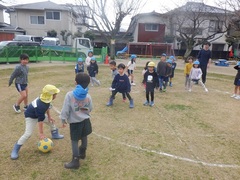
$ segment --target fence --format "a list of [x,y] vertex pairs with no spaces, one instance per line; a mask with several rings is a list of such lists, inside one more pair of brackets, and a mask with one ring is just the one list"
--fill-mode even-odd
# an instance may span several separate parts
[[[5,47],[0,47],[0,63],[9,63],[18,62],[20,54],[25,53],[29,55],[30,57],[30,62],[47,61],[51,62],[52,61],[64,61],[62,62],[69,61],[75,61],[80,57],[84,59],[85,61],[86,55],[80,52],[79,53],[80,49],[74,49],[70,47],[64,47],[61,49],[56,50],[56,49],[47,48],[43,48],[40,46],[7,46]],[[103,48],[94,48],[94,57],[95,55],[97,61],[99,62],[103,62],[107,54],[107,48],[105,47]]]

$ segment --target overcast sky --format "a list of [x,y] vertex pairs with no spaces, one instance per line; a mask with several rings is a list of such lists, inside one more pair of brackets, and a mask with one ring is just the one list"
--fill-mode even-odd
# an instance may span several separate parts
[[[184,5],[187,1],[188,0],[142,0],[147,2],[144,7],[143,6],[140,10],[140,13],[143,13],[155,11],[159,13],[162,13],[180,6]],[[4,5],[8,5],[23,4],[31,3],[47,1],[48,0],[3,0],[8,3]],[[52,2],[60,4],[71,3],[75,4],[76,0],[67,0],[69,1],[63,0],[51,0]],[[131,16],[127,17],[123,20],[122,25],[123,27],[127,27],[130,22]],[[204,0],[203,2],[206,4],[214,6],[216,0]],[[191,1],[198,2],[202,2],[202,0],[193,0]],[[9,23],[7,19],[7,16],[5,22]]]

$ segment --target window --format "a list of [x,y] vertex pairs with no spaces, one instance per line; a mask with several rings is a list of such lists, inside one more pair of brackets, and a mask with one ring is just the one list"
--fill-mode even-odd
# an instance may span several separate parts
[[33,24],[44,24],[44,16],[30,16],[30,23]]
[[46,19],[56,20],[60,20],[60,12],[54,11],[47,11],[46,14]]
[[157,24],[145,24],[145,31],[158,31],[159,27],[159,25]]
[[215,32],[222,31],[223,25],[223,21],[215,20],[210,20],[209,25],[209,32]]

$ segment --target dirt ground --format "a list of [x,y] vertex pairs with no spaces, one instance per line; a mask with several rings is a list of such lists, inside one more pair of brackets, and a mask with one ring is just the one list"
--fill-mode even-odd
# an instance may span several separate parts
[[[138,61],[138,67],[135,73],[136,86],[132,87],[131,95],[134,99],[135,107],[130,110],[128,102],[123,103],[120,93],[116,98],[112,107],[107,107],[106,103],[110,95],[109,89],[111,82],[110,70],[107,65],[100,64],[98,78],[101,82],[101,86],[89,87],[89,92],[93,99],[94,107],[91,117],[93,131],[88,140],[87,160],[81,160],[81,168],[77,170],[70,170],[64,169],[63,164],[71,159],[69,128],[59,129],[66,137],[61,140],[54,140],[54,147],[52,152],[46,154],[40,153],[37,149],[38,134],[37,127],[31,138],[23,146],[19,154],[19,159],[14,161],[10,159],[11,148],[24,131],[25,126],[23,114],[15,114],[12,107],[18,97],[16,90],[13,86],[7,87],[9,77],[15,65],[0,65],[1,76],[0,80],[1,120],[0,133],[2,140],[0,151],[0,179],[111,179],[140,179],[144,180],[157,179],[240,179],[240,136],[239,101],[229,97],[233,90],[233,82],[236,71],[232,67],[217,67],[213,65],[209,68],[206,86],[209,90],[208,94],[198,85],[194,86],[191,93],[185,91],[183,71],[184,63],[179,60],[172,87],[168,87],[166,93],[155,92],[155,106],[151,107],[142,106],[145,99],[145,92],[141,85],[142,77],[142,68],[147,60]],[[61,91],[53,103],[54,107],[52,113],[57,125],[61,126],[58,116],[58,112],[61,108],[65,94],[74,88],[74,63],[48,62],[30,64],[29,83],[29,102],[39,95],[43,86],[48,83],[56,85]],[[44,132],[50,137],[48,127],[44,126]],[[116,60],[126,64],[128,60]]]

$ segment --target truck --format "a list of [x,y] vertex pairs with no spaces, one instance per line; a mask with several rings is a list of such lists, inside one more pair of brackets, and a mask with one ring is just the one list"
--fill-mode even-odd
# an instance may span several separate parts
[[[93,51],[93,48],[91,42],[89,38],[84,38],[80,37],[78,38],[74,38],[72,46],[64,46],[57,43],[49,42],[53,40],[53,38],[45,37],[47,38],[44,38],[41,44],[43,52],[43,54],[47,55],[47,54],[51,52],[58,56],[61,56],[63,52],[66,57],[66,55],[80,57],[85,58],[88,56],[88,52],[91,51]],[[56,42],[58,42],[57,39],[59,38],[55,38]]]

